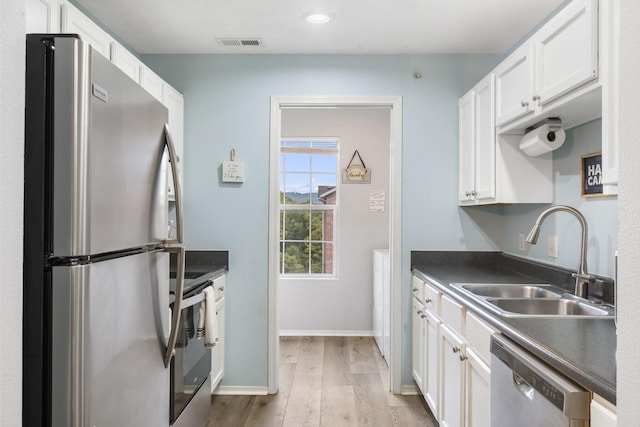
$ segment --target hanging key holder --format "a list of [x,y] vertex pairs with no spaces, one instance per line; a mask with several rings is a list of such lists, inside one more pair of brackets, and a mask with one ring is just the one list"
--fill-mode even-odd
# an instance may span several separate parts
[[[366,184],[370,183],[371,177],[371,171],[367,169],[365,164],[357,149],[355,151],[346,169],[343,170],[342,183],[345,184]],[[354,160],[357,155],[358,158],[361,164],[353,164]]]

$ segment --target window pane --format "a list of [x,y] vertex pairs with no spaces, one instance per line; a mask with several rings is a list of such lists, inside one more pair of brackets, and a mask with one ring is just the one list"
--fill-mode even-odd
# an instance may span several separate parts
[[293,153],[286,153],[282,155],[281,169],[286,172],[310,172],[311,158],[311,154]]
[[318,195],[318,200],[312,203],[317,204],[336,205],[336,174],[312,174],[312,184],[313,186],[312,191]]
[[319,154],[315,154],[311,156],[311,170],[314,172],[319,172],[336,173],[337,166],[336,161],[336,155]]
[[311,262],[310,269],[311,273],[320,274],[333,274],[333,245],[329,243],[310,243],[311,257]]
[[293,147],[304,148],[308,148],[311,146],[311,142],[307,140],[281,140],[281,147]]
[[325,227],[324,220],[324,211],[311,211],[311,240],[316,241],[324,240],[324,231]]
[[[311,191],[311,183],[309,174],[297,174],[287,173],[284,178],[285,184],[283,190],[293,201],[292,203],[309,203],[309,194]],[[305,195],[306,197],[296,196],[296,194]]]
[[305,274],[309,273],[309,248],[308,243],[290,243],[286,242],[284,246],[285,251],[284,260],[284,274]]
[[286,240],[309,240],[309,211],[284,211],[284,231],[285,229],[284,238]]
[[331,149],[336,149],[338,145],[337,141],[335,140],[330,140],[328,141],[312,141],[312,145],[314,148]]

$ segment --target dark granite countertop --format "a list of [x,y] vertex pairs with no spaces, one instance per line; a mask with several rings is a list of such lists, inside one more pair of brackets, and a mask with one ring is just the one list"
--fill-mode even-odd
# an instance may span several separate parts
[[[226,273],[229,268],[228,255],[228,251],[211,251],[203,250],[191,251],[187,250],[185,256],[185,280],[183,293],[183,297],[187,297],[205,283],[218,277]],[[177,256],[172,253],[170,259],[170,290],[172,297],[175,290],[175,283]]]
[[[433,283],[495,328],[562,373],[587,389],[600,395],[612,403],[616,403],[616,327],[613,318],[558,318],[504,317],[493,314],[453,287],[452,283],[550,283],[571,291],[570,271],[535,263],[499,253],[435,252],[412,253],[412,270],[416,275]],[[605,279],[602,292],[605,302],[612,298],[612,284]]]

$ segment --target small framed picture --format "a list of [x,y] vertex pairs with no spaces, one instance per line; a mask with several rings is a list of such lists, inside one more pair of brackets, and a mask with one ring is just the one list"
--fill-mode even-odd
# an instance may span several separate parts
[[602,152],[596,152],[581,156],[581,196],[585,198],[600,197],[606,196],[608,195],[603,193],[602,174]]

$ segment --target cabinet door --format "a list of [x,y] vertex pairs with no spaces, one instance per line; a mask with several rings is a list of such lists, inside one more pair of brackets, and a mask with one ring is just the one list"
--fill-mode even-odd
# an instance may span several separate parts
[[225,301],[224,298],[216,303],[216,317],[218,329],[218,342],[212,349],[212,362],[211,369],[212,391],[217,387],[224,375],[225,359],[224,361],[225,349]]
[[466,391],[465,406],[465,427],[491,427],[490,406],[491,408],[490,393],[490,368],[479,356],[473,349],[467,349],[467,360]]
[[163,89],[164,81],[156,74],[152,70],[145,66],[142,66],[140,73],[140,83],[142,87],[159,101],[162,102],[163,100]]
[[607,407],[596,400],[592,400],[590,405],[591,411],[591,427],[617,427],[617,414],[612,410]]
[[441,409],[440,418],[440,427],[457,427],[463,425],[464,404],[465,390],[465,364],[466,345],[464,341],[459,337],[448,326],[443,324],[441,328],[440,341],[440,369],[441,373],[440,390]]
[[515,51],[494,70],[495,76],[495,91],[496,125],[501,125],[530,113],[535,109],[531,99],[534,85],[533,75],[534,71],[533,50],[533,45],[530,43],[526,43]]
[[458,196],[458,201],[464,201],[473,200],[475,165],[475,144],[474,140],[475,130],[475,112],[474,91],[472,90],[459,99],[459,143]]
[[140,83],[140,71],[142,64],[142,62],[125,48],[117,42],[113,42],[111,48],[111,59],[113,63],[130,77],[137,83]]
[[496,150],[495,127],[495,106],[494,74],[491,73],[475,86],[474,91],[475,104],[474,119],[475,162],[474,169],[475,173],[474,186],[475,198],[478,200],[495,199],[496,195],[496,165],[495,160]]
[[[183,140],[184,104],[183,95],[169,85],[165,83],[162,90],[162,102],[168,109],[169,117],[168,122],[178,159],[177,165],[170,165],[177,168],[181,183],[182,181],[184,167],[183,156]],[[175,191],[173,185],[173,180],[169,178],[168,193],[169,200],[175,200]]]
[[415,298],[413,299],[412,332],[412,375],[419,389],[423,392],[423,371],[424,367],[423,358],[423,350],[424,324],[423,319],[425,315],[423,305]]
[[439,407],[439,386],[440,380],[439,353],[438,349],[440,338],[440,327],[441,323],[438,317],[435,316],[427,309],[425,319],[426,323],[425,328],[424,356],[425,362],[424,366],[423,389],[423,396],[435,418],[439,419],[440,412]]
[[90,19],[72,5],[67,3],[62,6],[62,31],[66,33],[75,33],[80,35],[81,39],[87,42],[97,51],[108,59],[111,59],[111,43],[113,40],[109,35]]
[[58,0],[26,0],[25,5],[26,33],[60,33],[60,6]]
[[604,194],[617,194],[619,155],[619,140],[618,131],[619,127],[618,108],[619,86],[618,80],[619,74],[619,48],[620,14],[619,9],[621,0],[600,1],[600,48],[599,52],[600,62],[599,74],[602,85],[602,181]]
[[591,80],[595,79],[598,74],[598,27],[597,0],[575,0],[562,10],[537,33],[534,39],[535,49],[535,97],[540,105],[544,105]]

